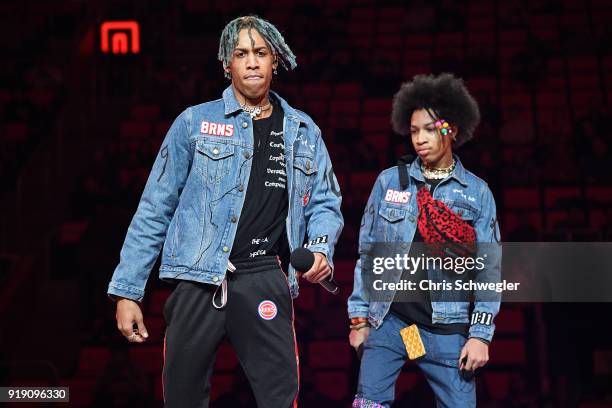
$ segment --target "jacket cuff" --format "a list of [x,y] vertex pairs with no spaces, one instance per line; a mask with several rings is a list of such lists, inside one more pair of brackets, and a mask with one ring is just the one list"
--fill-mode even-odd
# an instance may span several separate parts
[[494,332],[494,328],[492,326],[477,324],[473,324],[475,325],[470,326],[469,333],[469,338],[478,338],[486,341],[490,343],[492,340]]
[[324,253],[327,257],[330,252],[329,237],[328,233],[323,235],[319,235],[315,237],[309,237],[305,243],[304,242],[304,247],[308,249],[313,252],[319,252]]
[[131,286],[125,285],[118,283],[111,282],[108,287],[107,294],[109,298],[115,301],[117,300],[116,297],[127,298],[139,302],[141,302],[144,296],[144,291],[140,289]]
[[357,307],[348,311],[349,319],[355,318],[358,317],[363,317],[368,318],[369,313],[369,309],[366,307]]

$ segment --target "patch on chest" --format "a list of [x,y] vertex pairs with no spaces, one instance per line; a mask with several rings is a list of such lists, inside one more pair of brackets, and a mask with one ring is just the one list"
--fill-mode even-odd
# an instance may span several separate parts
[[388,202],[400,204],[404,204],[408,203],[411,195],[411,192],[407,191],[399,191],[391,189],[388,189],[385,195],[385,199],[384,200]]
[[216,123],[214,122],[202,121],[200,131],[201,134],[206,134],[214,136],[222,136],[229,137],[233,136],[234,132],[234,128],[233,124]]

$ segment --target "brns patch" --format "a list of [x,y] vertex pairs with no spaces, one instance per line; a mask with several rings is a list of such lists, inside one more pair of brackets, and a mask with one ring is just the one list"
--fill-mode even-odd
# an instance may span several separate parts
[[385,199],[384,200],[388,202],[400,204],[406,204],[410,201],[411,192],[407,191],[399,191],[391,189],[388,189],[385,195]]
[[220,136],[231,137],[234,133],[234,129],[233,124],[213,123],[215,122],[202,121],[200,131],[201,134],[206,134],[214,136]]
[[258,307],[258,312],[261,318],[265,320],[271,320],[275,318],[277,314],[277,307],[274,302],[273,302],[269,300],[265,300],[261,302],[260,303]]

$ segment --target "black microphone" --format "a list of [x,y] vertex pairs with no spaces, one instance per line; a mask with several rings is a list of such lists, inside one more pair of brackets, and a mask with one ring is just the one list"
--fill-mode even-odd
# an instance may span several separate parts
[[[304,273],[311,269],[315,261],[314,253],[306,248],[301,247],[296,249],[291,253],[290,260],[291,265],[298,271]],[[332,294],[339,294],[339,287],[335,281],[331,278],[329,279],[325,279],[319,282],[322,287]]]

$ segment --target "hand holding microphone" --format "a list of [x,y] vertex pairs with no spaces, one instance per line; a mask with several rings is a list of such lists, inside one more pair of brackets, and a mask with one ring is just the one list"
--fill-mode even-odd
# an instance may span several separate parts
[[305,248],[299,247],[291,253],[290,263],[297,271],[303,273],[303,277],[314,283],[318,282],[328,291],[333,294],[339,294],[339,288],[336,282],[327,275],[331,275],[331,269],[327,263],[327,259],[324,255],[317,253],[316,254]]

